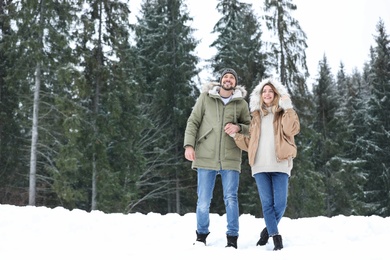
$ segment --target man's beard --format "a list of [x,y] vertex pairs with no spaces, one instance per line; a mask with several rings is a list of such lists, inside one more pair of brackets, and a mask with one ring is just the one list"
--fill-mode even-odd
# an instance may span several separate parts
[[222,84],[222,88],[227,91],[230,91],[235,89],[235,87],[230,84]]

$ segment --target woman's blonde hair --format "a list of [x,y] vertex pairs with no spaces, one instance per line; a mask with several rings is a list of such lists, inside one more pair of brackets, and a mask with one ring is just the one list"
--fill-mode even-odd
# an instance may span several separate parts
[[262,116],[266,116],[269,112],[267,105],[264,102],[262,94],[263,92],[264,87],[268,85],[269,86],[270,86],[274,93],[274,99],[272,102],[271,107],[271,111],[274,115],[275,114],[279,107],[280,94],[279,93],[275,87],[274,85],[269,82],[262,87],[262,88],[260,92],[260,112]]

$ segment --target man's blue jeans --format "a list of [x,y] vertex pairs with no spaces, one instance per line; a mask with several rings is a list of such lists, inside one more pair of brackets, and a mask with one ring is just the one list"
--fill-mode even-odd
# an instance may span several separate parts
[[278,234],[278,225],[280,221],[284,214],[285,210],[287,206],[288,186],[289,177],[286,173],[276,172],[261,172],[254,175],[262,206],[263,214],[268,232],[269,236],[273,236]]
[[238,198],[239,176],[239,172],[232,170],[222,170],[218,171],[205,169],[197,169],[197,194],[198,196],[196,212],[197,222],[197,232],[200,234],[208,234],[210,221],[209,217],[210,205],[212,198],[217,174],[221,175],[223,194],[227,218],[227,230],[226,234],[230,236],[238,236],[239,226],[239,213]]

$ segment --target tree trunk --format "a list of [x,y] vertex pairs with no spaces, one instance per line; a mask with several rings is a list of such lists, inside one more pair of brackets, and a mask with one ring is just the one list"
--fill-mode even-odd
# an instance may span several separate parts
[[96,201],[97,195],[97,174],[96,159],[96,155],[94,152],[93,156],[92,165],[92,187],[91,210],[96,210],[97,208],[97,199]]
[[36,175],[37,153],[38,129],[38,122],[39,100],[39,96],[41,80],[40,75],[41,77],[41,68],[39,62],[36,66],[35,77],[35,89],[34,93],[33,112],[32,136],[31,145],[30,165],[29,182],[29,205],[35,206],[36,200]]
[[[102,27],[103,19],[102,17],[103,1],[100,1],[99,6],[99,16],[98,47],[96,53],[96,64],[95,73],[96,81],[94,97],[93,112],[94,117],[93,124],[95,131],[95,136],[98,136],[99,129],[97,125],[97,121],[96,119],[98,115],[99,111],[99,104],[100,92],[102,85],[101,75],[103,66],[103,58],[102,37],[103,33],[102,32]],[[97,210],[97,178],[98,174],[97,165],[97,158],[99,158],[97,154],[96,148],[96,144],[94,144],[92,149],[94,149],[93,153],[92,170],[92,187],[91,206],[91,210]]]
[[181,210],[180,203],[180,182],[178,174],[176,172],[176,213],[180,214]]

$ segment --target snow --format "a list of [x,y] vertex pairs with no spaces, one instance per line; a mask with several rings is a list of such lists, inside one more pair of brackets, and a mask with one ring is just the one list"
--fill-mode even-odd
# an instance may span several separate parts
[[294,219],[284,217],[279,224],[279,230],[283,238],[284,248],[274,252],[272,238],[266,246],[255,246],[264,225],[264,219],[245,214],[240,215],[240,232],[238,242],[238,249],[226,248],[226,217],[211,212],[210,233],[207,246],[194,245],[196,221],[195,213],[189,213],[182,216],[174,213],[163,215],[155,213],[107,214],[100,211],[89,212],[78,210],[69,210],[59,207],[52,209],[44,207],[0,205],[0,259],[8,260],[19,259],[134,259],[238,259],[300,259],[339,259],[345,256],[349,259],[389,259],[388,245],[390,230],[390,217],[368,216],[352,216],[318,217]]

